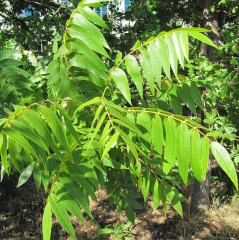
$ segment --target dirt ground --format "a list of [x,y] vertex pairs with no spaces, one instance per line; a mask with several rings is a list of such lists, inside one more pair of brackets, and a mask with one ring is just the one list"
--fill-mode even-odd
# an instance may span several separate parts
[[[168,206],[168,214],[165,219],[163,212],[160,208],[153,213],[152,206],[152,202],[149,200],[144,208],[136,212],[137,218],[135,224],[130,225],[125,231],[117,232],[116,234],[100,235],[97,234],[99,227],[103,228],[107,227],[113,229],[117,226],[123,226],[127,219],[124,213],[118,213],[113,205],[109,205],[109,200],[104,190],[96,192],[98,203],[91,201],[91,208],[93,215],[99,226],[95,225],[86,215],[86,224],[84,225],[74,217],[71,218],[76,232],[77,239],[91,240],[98,239],[117,239],[122,232],[122,239],[126,239],[127,235],[131,239],[149,240],[158,239],[172,240],[175,239],[183,240],[200,239],[208,240],[212,239],[221,240],[235,240],[239,239],[239,199],[234,197],[230,204],[224,204],[222,205],[215,200],[211,208],[207,213],[193,216],[188,221],[184,220],[172,209]],[[41,226],[41,222],[45,199],[44,191],[37,192],[33,182],[29,181],[20,188],[16,188],[18,178],[14,176],[9,179],[5,179],[0,185],[0,240],[38,240],[42,239]],[[63,230],[58,222],[54,219],[52,233],[52,240],[70,240],[69,235]]]

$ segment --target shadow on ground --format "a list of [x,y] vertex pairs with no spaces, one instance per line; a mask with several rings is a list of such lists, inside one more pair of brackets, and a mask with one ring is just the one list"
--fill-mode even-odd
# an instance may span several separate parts
[[[230,205],[219,206],[215,209],[211,209],[206,213],[192,216],[189,221],[183,221],[169,206],[167,218],[164,217],[162,208],[152,212],[152,202],[148,201],[144,208],[136,212],[137,218],[135,224],[131,225],[128,229],[132,234],[132,239],[149,240],[167,239],[168,240],[178,239],[191,240],[196,239],[209,240],[213,239],[222,240],[234,240],[239,239],[239,200],[235,199]],[[42,215],[46,197],[42,190],[37,192],[33,181],[29,181],[20,188],[16,188],[18,176],[14,176],[7,178],[0,184],[0,240],[38,240],[42,239],[41,226]],[[110,225],[113,227],[118,224],[126,223],[127,219],[124,213],[117,213],[116,208],[109,204],[109,200],[104,190],[96,192],[98,203],[91,201],[91,208],[94,218],[102,228]],[[85,215],[86,217],[86,222],[85,226],[74,217],[71,218],[76,232],[77,239],[91,240],[98,239],[97,232],[99,228],[91,221],[89,217]],[[63,230],[58,222],[54,218],[52,232],[52,240],[70,240],[69,235]],[[105,235],[99,239],[114,239],[113,236]]]

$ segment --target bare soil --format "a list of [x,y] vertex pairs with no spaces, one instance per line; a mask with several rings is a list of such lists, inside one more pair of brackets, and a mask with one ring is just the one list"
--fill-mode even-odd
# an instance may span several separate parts
[[[137,218],[135,224],[130,225],[127,229],[131,234],[131,239],[149,240],[158,239],[172,240],[177,239],[182,240],[201,239],[208,240],[212,239],[221,240],[235,240],[239,239],[239,198],[234,198],[230,204],[221,204],[215,200],[212,205],[211,209],[207,213],[195,215],[188,220],[183,220],[169,205],[167,218],[164,215],[162,209],[153,212],[152,206],[152,202],[149,200],[142,210],[138,210],[136,213]],[[37,192],[33,181],[29,181],[20,188],[16,188],[17,182],[17,176],[13,176],[9,179],[5,179],[0,185],[0,240],[19,240],[42,239],[41,222],[46,196],[42,190]],[[115,239],[115,235],[104,235],[98,236],[97,233],[99,226],[104,229],[107,225],[113,228],[117,225],[122,225],[128,221],[124,213],[118,213],[115,207],[109,204],[109,199],[104,190],[99,190],[96,194],[99,203],[91,202],[91,208],[94,218],[99,225],[94,224],[90,218],[86,216],[86,223],[85,225],[72,216],[72,220],[76,233],[77,239],[91,240],[98,239]],[[52,233],[52,240],[70,240],[69,235],[63,230],[58,222],[54,218]]]

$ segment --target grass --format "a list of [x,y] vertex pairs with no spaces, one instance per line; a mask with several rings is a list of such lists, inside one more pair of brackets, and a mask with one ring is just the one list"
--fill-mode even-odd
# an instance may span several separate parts
[[219,240],[235,240],[239,239],[239,196],[234,196],[230,202],[220,203],[219,199],[215,199],[212,203],[211,208],[205,213],[201,213],[194,215],[187,221],[183,221],[178,222],[176,226],[176,230],[179,234],[178,239],[187,240],[214,240],[212,239]]

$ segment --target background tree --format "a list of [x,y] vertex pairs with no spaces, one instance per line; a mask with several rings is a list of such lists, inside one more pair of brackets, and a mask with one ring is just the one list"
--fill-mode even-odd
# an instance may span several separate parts
[[57,40],[62,41],[61,37],[64,30],[66,20],[68,19],[70,15],[72,10],[76,8],[76,7],[80,0],[69,0],[64,2],[49,0],[51,1],[41,0],[32,1],[28,0],[9,0],[7,1],[1,1],[0,6],[1,25],[2,25],[0,44],[3,46],[10,40],[13,39],[16,43],[16,45],[28,50],[30,49],[35,51],[40,50],[44,50],[41,47],[46,49],[47,47],[51,46],[52,39],[56,38]]

